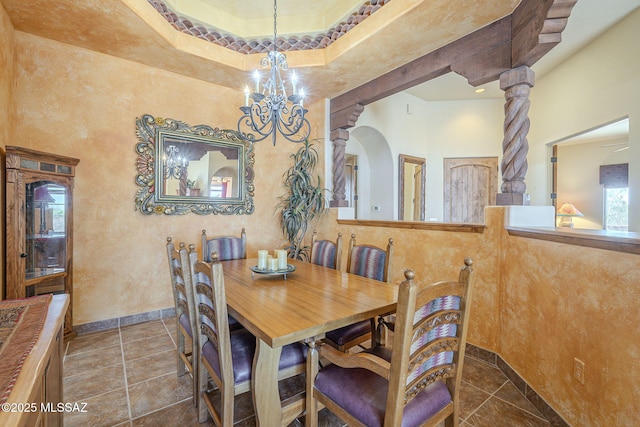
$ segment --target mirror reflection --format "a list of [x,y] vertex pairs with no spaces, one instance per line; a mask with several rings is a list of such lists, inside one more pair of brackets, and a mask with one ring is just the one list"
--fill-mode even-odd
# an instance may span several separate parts
[[253,200],[253,166],[254,162],[253,141],[242,137],[237,131],[223,130],[202,125],[192,127],[183,122],[171,119],[155,118],[148,114],[137,120],[137,132],[140,142],[135,146],[138,154],[136,183],[141,187],[136,193],[136,208],[144,214],[166,214],[171,215],[192,212],[199,214],[250,214],[254,211]]
[[26,251],[24,255],[26,263],[26,279],[65,271],[66,249],[66,190],[63,186],[47,181],[38,181],[26,184]]
[[166,196],[200,197],[211,198],[239,198],[239,162],[240,148],[212,143],[186,142],[173,136],[166,136],[163,141],[162,175],[163,179],[162,194]]

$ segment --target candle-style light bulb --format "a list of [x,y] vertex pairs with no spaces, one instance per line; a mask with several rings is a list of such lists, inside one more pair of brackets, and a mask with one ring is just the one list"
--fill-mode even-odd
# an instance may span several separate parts
[[297,76],[294,69],[294,71],[292,73],[292,80],[291,78],[292,86],[292,94],[295,95],[296,95],[296,90]]
[[248,106],[249,102],[250,89],[249,89],[248,85],[245,85],[244,89],[245,99],[245,106]]
[[253,75],[255,80],[255,92],[258,93],[259,93],[260,77],[259,71],[255,70]]
[[300,91],[300,106],[303,107],[304,96],[305,96],[304,88],[301,88]]

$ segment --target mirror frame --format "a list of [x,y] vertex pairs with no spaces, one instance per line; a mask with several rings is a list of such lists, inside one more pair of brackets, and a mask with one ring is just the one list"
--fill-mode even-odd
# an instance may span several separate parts
[[[136,183],[140,188],[136,191],[135,203],[136,209],[146,215],[156,214],[179,215],[191,212],[198,214],[248,215],[254,212],[253,198],[255,189],[254,182],[254,166],[255,160],[254,143],[250,135],[245,137],[237,131],[214,128],[204,125],[190,126],[184,122],[168,118],[154,117],[146,113],[140,118],[136,118],[136,134],[139,140],[135,148],[138,155],[136,163],[138,172],[135,179]],[[163,179],[162,168],[163,155],[161,151],[165,137],[177,138],[185,142],[204,143],[238,149],[238,174],[240,181],[237,197],[219,198],[192,196],[172,196],[162,193],[163,185],[159,184]]]
[[422,185],[422,191],[419,209],[420,213],[420,219],[413,219],[413,221],[425,221],[425,216],[426,174],[426,159],[424,158],[400,154],[399,153],[398,184],[399,182],[398,213],[398,220],[404,220],[404,205],[405,193],[404,195],[405,178],[404,169],[405,163],[409,163],[423,166],[422,167],[420,177],[421,187]]

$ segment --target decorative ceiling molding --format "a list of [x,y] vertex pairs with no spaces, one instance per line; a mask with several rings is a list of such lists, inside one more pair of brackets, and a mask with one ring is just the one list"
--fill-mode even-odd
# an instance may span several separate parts
[[[273,39],[266,38],[261,40],[244,40],[243,38],[225,34],[217,29],[211,28],[195,23],[190,19],[179,15],[173,11],[161,0],[147,0],[176,30],[243,54],[265,53],[273,50]],[[298,36],[278,37],[276,43],[277,51],[285,52],[304,50],[324,49],[392,0],[371,0],[365,2],[358,10],[348,17],[346,21],[339,24],[323,33],[312,36]]]

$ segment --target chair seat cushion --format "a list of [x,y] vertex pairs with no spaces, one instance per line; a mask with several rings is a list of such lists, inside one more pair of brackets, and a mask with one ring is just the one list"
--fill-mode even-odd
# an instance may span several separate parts
[[[231,350],[233,363],[234,383],[237,384],[250,380],[251,376],[253,359],[256,347],[256,339],[246,328],[230,334]],[[307,347],[303,344],[299,343],[295,343],[283,347],[280,359],[279,366],[280,370],[301,364],[306,363],[306,357]],[[208,340],[202,348],[202,355],[213,368],[219,377],[221,374],[219,364],[218,352],[214,345]]]
[[179,322],[182,326],[188,335],[189,337],[193,337],[191,327],[190,321],[188,316],[186,313],[182,313],[179,317]]
[[[241,330],[230,335],[231,350],[233,365],[234,380],[236,384],[249,380],[251,376],[252,363],[256,345],[256,340],[254,336],[246,330]],[[221,376],[218,353],[216,348],[211,341],[207,341],[203,346],[202,351],[202,355],[212,367],[219,378]]]
[[336,344],[341,346],[349,342],[354,339],[364,335],[371,332],[371,324],[370,320],[358,322],[326,333],[326,338],[327,338]]
[[[386,379],[370,371],[360,368],[345,369],[332,364],[320,369],[315,381],[315,389],[337,404],[365,425],[372,427],[383,425],[388,387],[388,383]],[[441,381],[436,381],[416,395],[404,408],[402,427],[409,427],[418,426],[430,418],[452,401],[447,386]]]

